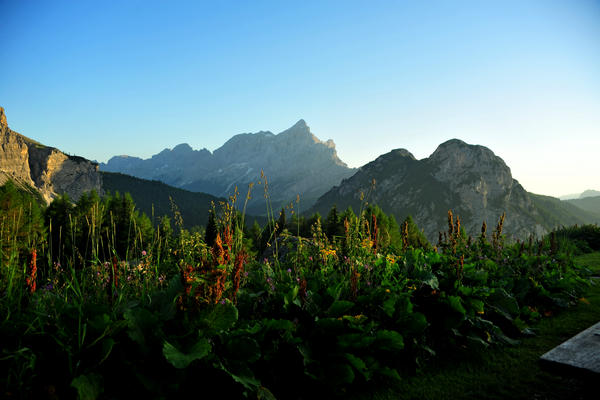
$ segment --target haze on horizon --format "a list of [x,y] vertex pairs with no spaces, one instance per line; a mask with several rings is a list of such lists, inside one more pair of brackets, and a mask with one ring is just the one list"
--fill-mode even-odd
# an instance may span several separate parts
[[393,3],[366,4],[358,1],[303,2],[295,5],[278,2],[167,2],[138,0],[125,2],[73,1],[33,2],[1,2],[0,99],[13,130],[67,152],[102,161],[122,153],[145,158],[185,141],[195,148],[217,149],[234,134],[264,130],[280,133],[302,117],[321,140],[334,139],[339,157],[351,167],[358,167],[395,148],[406,148],[420,159],[429,156],[441,142],[454,138],[488,147],[508,164],[514,177],[530,192],[558,196],[600,188],[598,153],[600,146],[600,1],[533,1]]

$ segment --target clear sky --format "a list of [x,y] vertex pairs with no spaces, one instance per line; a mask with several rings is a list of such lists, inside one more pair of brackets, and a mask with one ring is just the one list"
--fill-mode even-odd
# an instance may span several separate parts
[[557,196],[600,187],[600,0],[436,1],[114,1],[62,1],[0,0],[0,100],[13,130],[67,152],[103,162],[118,153],[146,157],[185,141],[195,148],[216,149],[234,134],[269,130],[277,134],[303,117],[320,140],[334,139],[341,160],[356,168],[395,148],[406,148],[418,158],[428,157],[441,142],[454,138],[489,147],[510,166],[514,177],[529,191]]

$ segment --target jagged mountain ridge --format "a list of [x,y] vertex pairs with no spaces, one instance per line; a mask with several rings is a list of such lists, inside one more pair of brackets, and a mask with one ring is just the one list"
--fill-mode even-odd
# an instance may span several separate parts
[[36,188],[47,203],[60,194],[65,193],[71,198],[76,200],[85,192],[95,189],[99,194],[103,194],[102,185],[102,179],[99,173],[97,164],[81,157],[68,155],[55,148],[43,145],[10,129],[8,125],[4,109],[0,106],[0,185],[10,179],[18,185]]
[[[269,183],[269,191],[275,208],[295,199],[297,195],[301,195],[301,202],[308,207],[320,196],[343,179],[352,175],[356,171],[349,167],[338,158],[333,141],[321,141],[312,133],[304,120],[299,120],[294,126],[278,134],[266,131],[235,135],[212,153],[206,149],[194,150],[187,144],[180,144],[171,150],[167,149],[145,160],[136,157],[122,156],[113,157],[105,164],[100,165],[101,170],[112,172],[119,172],[147,179],[155,179],[177,187],[193,191],[199,191],[222,197],[232,195],[235,187],[244,195],[249,183],[261,181],[261,171],[264,171]],[[261,186],[255,188],[248,210],[258,214],[264,214],[266,210]]]
[[[418,161],[409,151],[402,149],[394,150],[361,167],[357,173],[323,195],[311,210],[326,213],[334,203],[341,209],[351,206],[356,212],[364,205],[361,199],[361,192],[367,196],[367,201],[378,205],[386,212],[392,214],[400,221],[411,214],[418,226],[422,228],[430,240],[436,241],[438,233],[447,229],[446,221],[448,209],[460,216],[461,223],[468,234],[479,235],[483,220],[487,223],[490,233],[501,214],[506,213],[504,231],[513,237],[522,238],[530,234],[540,236],[553,227],[543,217],[543,213],[527,191],[513,178],[509,167],[489,149],[483,146],[471,145],[457,139],[452,139],[440,145],[430,157]],[[371,182],[375,179],[375,188],[371,191]]]

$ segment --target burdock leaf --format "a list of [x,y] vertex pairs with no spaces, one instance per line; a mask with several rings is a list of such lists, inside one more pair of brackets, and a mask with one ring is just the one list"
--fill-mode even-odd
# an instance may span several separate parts
[[77,390],[78,394],[78,398],[81,400],[94,400],[98,399],[100,395],[103,391],[102,378],[99,374],[89,374],[85,375],[81,375],[73,379],[71,383],[71,387],[73,387]]
[[176,368],[182,369],[188,366],[193,361],[204,357],[211,351],[211,346],[206,338],[201,338],[190,350],[188,353],[183,353],[170,343],[165,341],[163,345],[163,353],[166,359]]

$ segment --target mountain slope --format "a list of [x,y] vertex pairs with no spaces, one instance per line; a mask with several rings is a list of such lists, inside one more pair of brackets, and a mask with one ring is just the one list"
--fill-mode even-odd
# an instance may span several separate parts
[[177,206],[183,217],[184,226],[188,228],[199,225],[206,225],[212,201],[216,204],[224,199],[202,193],[195,193],[172,187],[158,181],[150,181],[121,174],[99,172],[97,164],[81,157],[66,155],[56,148],[45,146],[8,128],[4,109],[0,107],[0,186],[9,180],[13,181],[19,189],[29,192],[41,197],[47,204],[58,195],[66,193],[72,200],[77,201],[84,192],[95,190],[101,196],[107,193],[130,193],[138,209],[150,216],[173,216],[170,197]]
[[600,196],[600,191],[589,189],[591,190],[586,190],[581,194],[579,198],[581,199],[591,197],[596,197]]
[[565,201],[563,202],[574,206],[587,212],[592,214],[595,223],[600,223],[600,196],[590,197],[583,197]]
[[509,167],[490,150],[482,146],[470,145],[454,138],[440,145],[428,159],[416,160],[408,150],[395,150],[360,168],[357,173],[323,195],[311,210],[325,213],[335,203],[340,209],[351,205],[356,212],[361,206],[361,192],[368,194],[372,180],[377,182],[367,201],[379,205],[385,212],[394,214],[399,221],[411,214],[418,226],[423,229],[430,240],[436,240],[438,232],[446,230],[446,218],[448,209],[460,216],[461,222],[467,233],[475,235],[479,233],[484,220],[491,229],[502,214],[506,212],[505,232],[516,237],[523,237],[532,233],[540,236],[548,229],[530,196],[517,181],[513,179]]
[[[236,135],[212,153],[206,149],[194,150],[187,144],[181,144],[170,150],[166,149],[146,160],[125,156],[113,157],[105,164],[101,164],[101,169],[105,171],[126,173],[147,179],[159,180],[168,184],[192,191],[200,191],[221,197],[232,195],[236,186],[243,196],[251,182],[265,181],[261,176],[262,170],[268,179],[270,194],[275,208],[294,200],[299,194],[304,205],[312,204],[320,196],[343,179],[352,175],[356,170],[347,167],[337,156],[334,144],[331,140],[324,142],[314,136],[304,120],[300,120],[292,127],[276,135],[270,132],[249,133]],[[264,215],[266,210],[262,193],[250,199],[248,211]]]
[[67,155],[56,148],[45,146],[16,132],[11,130],[8,126],[4,109],[0,106],[0,185],[8,179],[13,180],[17,185],[28,186],[36,188],[47,203],[59,194],[66,193],[73,199],[78,199],[82,193],[94,189],[102,194],[102,183],[97,164],[80,157]]
[[580,225],[600,222],[600,214],[596,214],[585,209],[577,206],[570,200],[564,201],[557,198],[529,193],[539,212],[541,218],[539,222],[547,227],[552,228],[561,226]]
[[225,199],[202,193],[196,193],[173,187],[158,181],[151,181],[118,173],[102,172],[103,180],[103,189],[110,194],[117,192],[130,194],[138,209],[151,217],[169,216],[172,220],[173,214],[171,203],[171,198],[181,214],[184,225],[188,229],[194,226],[206,226],[208,219],[208,214],[213,202],[216,206]]

